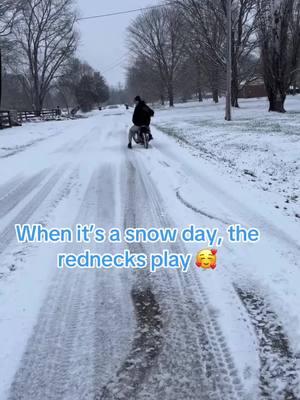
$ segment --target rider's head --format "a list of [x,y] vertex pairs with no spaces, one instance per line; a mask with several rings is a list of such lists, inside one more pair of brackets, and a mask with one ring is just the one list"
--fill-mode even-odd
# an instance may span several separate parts
[[141,102],[141,97],[140,96],[136,96],[134,99],[134,101],[136,105],[140,102]]

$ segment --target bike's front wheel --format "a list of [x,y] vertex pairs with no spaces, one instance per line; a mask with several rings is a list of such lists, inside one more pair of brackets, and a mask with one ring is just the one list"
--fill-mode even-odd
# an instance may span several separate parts
[[145,149],[148,149],[149,141],[149,135],[147,133],[143,133],[143,137],[144,145]]

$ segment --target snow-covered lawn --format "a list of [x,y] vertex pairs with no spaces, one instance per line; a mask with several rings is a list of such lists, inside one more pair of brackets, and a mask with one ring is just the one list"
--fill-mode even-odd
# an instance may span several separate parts
[[240,109],[233,111],[233,120],[229,122],[224,122],[224,100],[217,105],[206,99],[203,103],[192,103],[178,104],[172,109],[165,109],[157,113],[153,121],[156,127],[166,133],[177,138],[184,145],[191,147],[194,154],[211,162],[233,175],[238,182],[246,179],[253,185],[264,191],[276,194],[273,198],[275,207],[282,211],[284,215],[300,216],[300,195],[299,191],[300,185],[300,95],[294,97],[288,96],[286,103],[287,114],[269,113],[267,99],[240,99]]

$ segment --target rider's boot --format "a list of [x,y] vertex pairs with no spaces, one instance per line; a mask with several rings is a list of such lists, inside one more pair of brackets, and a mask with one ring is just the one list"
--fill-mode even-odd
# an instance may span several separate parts
[[131,142],[129,142],[128,147],[130,149],[132,149],[132,145]]

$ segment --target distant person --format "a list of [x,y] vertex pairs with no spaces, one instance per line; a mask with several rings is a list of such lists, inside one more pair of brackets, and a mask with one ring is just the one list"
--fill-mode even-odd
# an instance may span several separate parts
[[[129,133],[128,140],[129,138],[128,148],[132,149],[132,140],[135,134],[139,134],[140,132],[140,128],[143,126],[149,127],[151,122],[151,117],[155,116],[154,115],[154,111],[142,100],[140,96],[136,96],[134,100],[135,104],[135,109],[133,115],[132,121],[134,125],[130,128]],[[151,139],[152,141],[153,137],[150,133],[150,141]]]
[[56,111],[55,112],[57,117],[60,117],[61,115],[61,111],[60,106],[57,106]]
[[125,104],[126,111],[127,110],[129,109],[129,105],[127,104]]

